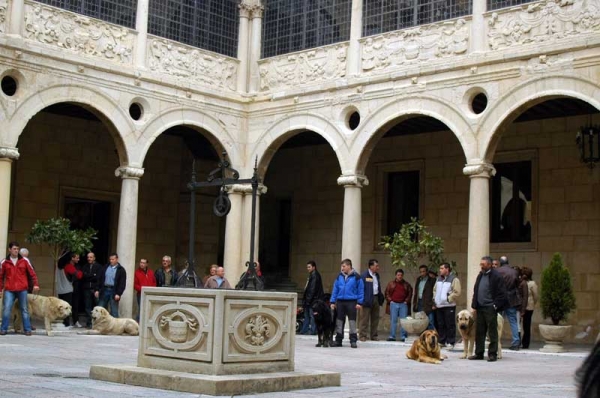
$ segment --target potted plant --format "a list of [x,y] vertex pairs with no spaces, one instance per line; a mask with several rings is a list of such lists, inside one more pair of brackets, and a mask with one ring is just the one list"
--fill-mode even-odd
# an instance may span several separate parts
[[96,239],[96,231],[91,228],[84,230],[72,230],[70,227],[70,220],[63,218],[54,218],[43,221],[37,220],[26,238],[27,242],[37,244],[45,244],[49,246],[50,250],[50,255],[53,261],[55,271],[61,258],[69,253],[76,253],[81,255],[90,250],[93,245],[91,240]]
[[560,321],[565,321],[570,313],[576,308],[576,302],[572,284],[572,279],[568,269],[564,267],[560,253],[555,253],[549,266],[542,271],[541,282],[540,304],[543,317],[552,319],[552,325],[540,324],[539,327],[540,332],[546,343],[540,350],[544,352],[564,352],[563,341],[570,331],[571,325],[559,325]]
[[[424,224],[415,218],[411,218],[411,222],[403,224],[398,232],[396,232],[391,236],[383,236],[379,244],[384,250],[388,251],[392,260],[392,264],[410,271],[416,271],[421,263],[426,259],[429,268],[437,268],[441,263],[445,262],[443,240],[429,232]],[[414,314],[414,318],[410,317],[399,319],[402,326],[411,336],[418,335],[426,329],[429,323],[426,314]]]

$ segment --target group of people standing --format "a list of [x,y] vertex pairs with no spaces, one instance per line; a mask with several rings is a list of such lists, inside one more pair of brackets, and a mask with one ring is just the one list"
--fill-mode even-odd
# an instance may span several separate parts
[[[404,270],[396,269],[394,279],[382,288],[379,262],[375,259],[369,260],[367,269],[360,275],[354,270],[350,259],[344,259],[341,263],[341,270],[334,282],[330,301],[331,309],[337,311],[335,345],[341,347],[346,317],[349,323],[350,347],[357,348],[357,341],[379,340],[378,329],[380,318],[380,307],[387,301],[386,312],[390,317],[390,332],[387,341],[397,341],[398,320],[408,317],[411,313],[424,312],[429,320],[428,329],[434,329],[438,332],[440,345],[453,349],[456,342],[456,311],[457,301],[461,293],[461,282],[449,263],[445,262],[439,265],[439,271],[421,264],[414,287],[404,279]],[[525,267],[521,269],[510,267],[507,256],[502,256],[496,261],[484,256],[473,297],[472,308],[478,315],[478,330],[497,330],[492,327],[497,318],[490,316],[503,310],[510,324],[512,337],[510,349],[529,348],[532,313],[538,300],[537,285],[532,279],[532,269]],[[307,266],[308,276],[303,299],[304,321],[300,334],[316,333],[311,307],[314,301],[323,298],[324,294],[321,276],[314,261],[308,261]],[[408,333],[400,326],[400,341],[405,341]],[[519,331],[519,322],[522,322],[522,337]],[[494,267],[495,271],[489,276],[490,270]]]

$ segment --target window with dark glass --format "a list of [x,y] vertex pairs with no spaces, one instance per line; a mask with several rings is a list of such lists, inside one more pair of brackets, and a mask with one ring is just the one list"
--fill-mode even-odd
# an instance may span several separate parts
[[265,11],[263,22],[263,35],[262,54],[263,58],[326,45],[349,40],[351,12],[351,0],[264,0]]
[[382,33],[445,20],[472,14],[472,0],[363,0],[363,36],[368,36]]
[[71,11],[101,20],[135,29],[137,5],[137,0],[37,0],[41,3]]
[[238,13],[238,0],[149,0],[149,10],[148,33],[232,57],[237,57],[237,46],[239,18]]
[[501,163],[495,164],[496,174],[491,181],[491,241],[495,243],[508,242],[531,242],[532,230],[532,161],[520,161],[519,162]]
[[404,171],[402,172],[393,172],[387,173],[387,195],[385,225],[383,232],[386,235],[391,235],[399,230],[403,224],[411,221],[411,218],[419,218],[420,171]]
[[531,2],[535,1],[537,0],[487,0],[487,9],[488,11],[514,6]]

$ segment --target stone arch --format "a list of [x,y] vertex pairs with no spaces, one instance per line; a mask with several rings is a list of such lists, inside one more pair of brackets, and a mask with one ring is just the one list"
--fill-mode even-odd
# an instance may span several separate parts
[[236,142],[219,121],[212,116],[193,108],[184,108],[178,107],[169,109],[149,120],[146,126],[137,140],[138,144],[132,154],[136,164],[141,167],[152,144],[160,135],[170,128],[183,125],[202,130],[207,134],[200,133],[211,143],[220,157],[223,150],[227,150],[228,158],[233,167],[236,168],[242,164],[242,160],[239,149],[233,144]]
[[600,86],[580,77],[572,76],[557,76],[535,78],[515,87],[502,96],[489,110],[481,121],[480,128],[481,136],[479,140],[478,158],[489,162],[493,157],[501,136],[506,126],[513,122],[524,110],[549,99],[560,97],[569,97],[579,99],[588,103],[600,110]]
[[335,125],[322,115],[311,113],[303,113],[285,117],[275,122],[264,133],[259,136],[250,153],[248,168],[253,167],[254,163],[254,159],[258,156],[258,172],[260,176],[264,177],[269,164],[280,146],[291,137],[304,131],[308,130],[320,135],[328,142],[336,155],[342,173],[347,167],[348,152],[346,142],[342,134]]
[[17,147],[19,138],[29,121],[42,110],[52,105],[60,103],[73,103],[83,107],[97,116],[107,128],[115,144],[121,165],[129,165],[129,152],[123,137],[134,128],[125,111],[119,107],[118,103],[109,96],[101,91],[78,85],[66,85],[62,84],[47,87],[31,95],[20,102],[8,121],[9,129],[2,144],[11,147]]
[[443,100],[438,98],[425,96],[418,96],[394,100],[382,106],[367,118],[363,126],[359,127],[351,145],[351,173],[364,174],[371,153],[381,138],[385,133],[386,127],[390,127],[403,119],[416,115],[428,116],[443,122],[453,133],[457,138],[463,150],[466,160],[476,153],[476,140],[470,124],[460,111]]

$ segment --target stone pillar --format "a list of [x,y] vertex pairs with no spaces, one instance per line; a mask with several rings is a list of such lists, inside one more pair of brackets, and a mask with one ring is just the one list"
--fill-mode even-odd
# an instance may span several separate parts
[[362,36],[363,3],[363,0],[352,0],[352,7],[349,46],[346,61],[347,62],[346,69],[346,75],[349,77],[359,75],[361,70],[361,54],[360,43],[359,41]]
[[131,318],[133,313],[134,294],[133,283],[136,264],[137,226],[139,181],[145,171],[141,168],[123,166],[116,169],[115,175],[122,178],[122,186],[120,202],[118,226],[117,239],[117,252],[120,264],[125,268],[127,275],[126,289],[121,298],[119,309],[119,313],[120,317],[124,317]]
[[17,148],[0,147],[0,252],[3,257],[6,255],[8,236],[8,226],[10,210],[10,198],[12,174],[12,161],[19,159],[19,153]]
[[149,0],[138,0],[137,4],[136,25],[137,36],[135,58],[135,66],[141,68],[145,68],[146,66],[147,43],[148,29]]
[[244,271],[244,265],[247,260],[243,260],[241,256],[242,240],[242,228],[243,200],[245,189],[244,185],[231,185],[226,187],[231,203],[231,208],[226,220],[224,254],[223,265],[225,269],[225,277],[232,285],[236,284],[240,276]]
[[245,94],[248,90],[247,82],[248,80],[248,56],[249,58],[248,50],[250,33],[249,24],[249,20],[252,10],[252,6],[249,0],[244,0],[238,5],[240,18],[239,23],[238,45],[237,56],[240,62],[237,77],[237,91]]
[[486,0],[473,0],[473,11],[471,25],[471,32],[470,36],[471,46],[471,52],[482,52],[486,51],[486,37],[487,28],[484,17],[484,13],[486,12]]
[[9,24],[8,31],[9,35],[22,35],[22,30],[24,18],[24,0],[13,0],[9,2],[10,6]]
[[361,268],[362,244],[362,203],[361,190],[363,186],[367,186],[369,182],[365,175],[343,175],[338,178],[337,183],[345,187],[344,196],[343,223],[342,240],[342,259],[348,258],[352,261],[354,269],[360,272]]
[[464,174],[470,177],[469,215],[468,230],[467,285],[467,308],[470,308],[475,282],[480,270],[480,261],[483,256],[489,255],[490,228],[489,184],[490,177],[495,174],[495,169],[491,164],[482,162],[480,163],[468,163],[463,170]]
[[[252,204],[252,187],[248,184],[244,185],[243,210],[242,226],[241,253],[242,273],[245,269],[245,265],[249,260],[250,254],[251,226]],[[254,245],[255,261],[260,260],[258,251],[259,245],[260,208],[260,196],[268,191],[267,187],[261,184],[259,184],[257,195],[256,206],[255,240]],[[240,274],[236,277],[239,279]]]
[[260,90],[260,76],[259,65],[258,63],[261,57],[261,50],[262,44],[261,40],[262,28],[262,19],[264,8],[261,4],[260,0],[255,0],[256,2],[251,11],[251,30],[250,53],[250,62],[249,66],[250,72],[250,85],[249,92],[256,92]]

